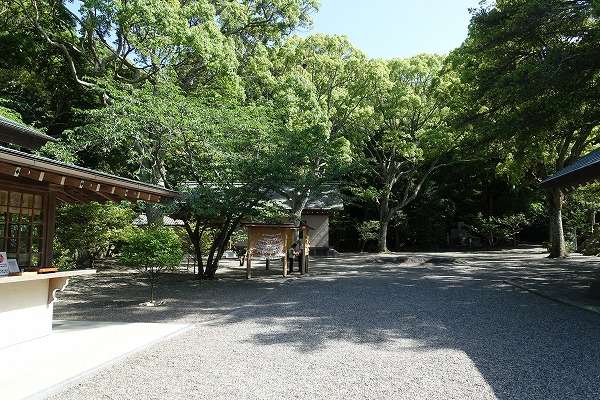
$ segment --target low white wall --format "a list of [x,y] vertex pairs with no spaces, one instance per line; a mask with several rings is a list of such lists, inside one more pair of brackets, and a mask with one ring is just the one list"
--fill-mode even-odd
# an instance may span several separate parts
[[19,282],[0,285],[0,348],[47,335],[51,333],[52,325],[53,304],[48,304],[49,279],[31,281]]

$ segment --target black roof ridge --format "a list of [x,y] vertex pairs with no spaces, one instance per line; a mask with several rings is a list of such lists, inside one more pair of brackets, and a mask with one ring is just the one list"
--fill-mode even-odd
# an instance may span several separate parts
[[47,141],[57,141],[57,139],[53,137],[41,132],[34,128],[24,124],[0,115],[0,125],[3,125],[29,135],[34,136]]
[[[600,148],[597,148],[571,164],[563,168],[552,175],[543,180],[541,184],[546,186],[550,186],[560,179],[569,175],[576,174],[583,171],[585,169],[595,166],[600,166]],[[600,178],[600,175],[597,177]]]

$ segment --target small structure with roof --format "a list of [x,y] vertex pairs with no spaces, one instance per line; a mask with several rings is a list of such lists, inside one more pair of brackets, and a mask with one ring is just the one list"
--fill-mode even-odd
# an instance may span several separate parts
[[[311,255],[326,256],[330,253],[330,216],[336,211],[342,210],[344,206],[342,197],[336,184],[326,184],[319,190],[312,192],[304,209],[301,216],[301,221],[309,227],[309,232],[311,239]],[[290,201],[285,197],[281,195],[273,195],[274,200],[287,209],[291,209]]]
[[573,187],[590,183],[600,180],[600,149],[597,149],[568,166],[560,170],[542,182],[542,186],[547,188],[558,187]]
[[[69,277],[94,273],[94,270],[58,272],[53,266],[53,248],[56,208],[58,202],[77,203],[129,200],[135,202],[140,200],[156,204],[177,196],[176,192],[160,187],[65,163],[6,147],[0,145],[0,268],[4,262],[11,262],[11,276],[6,276],[6,268],[1,272],[0,281],[0,325],[2,329],[0,347],[17,343],[48,335],[52,329],[53,302],[57,291],[65,288]],[[0,117],[0,142],[28,149],[36,149],[54,139],[22,124]]]

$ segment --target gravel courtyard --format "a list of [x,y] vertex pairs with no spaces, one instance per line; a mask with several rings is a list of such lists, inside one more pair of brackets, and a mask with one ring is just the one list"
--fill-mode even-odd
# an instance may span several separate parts
[[311,276],[287,279],[267,276],[249,281],[242,280],[243,271],[228,270],[219,281],[197,282],[183,275],[166,276],[157,291],[166,304],[157,308],[140,307],[148,288],[129,274],[105,273],[73,282],[57,304],[55,318],[157,322],[182,321],[194,323],[193,328],[100,370],[52,398],[61,399],[451,399],[600,399],[600,315],[548,300],[506,284],[504,280],[536,276],[549,269],[556,272],[560,262],[546,261],[539,249],[522,252],[365,255],[345,255],[337,259],[315,259]]

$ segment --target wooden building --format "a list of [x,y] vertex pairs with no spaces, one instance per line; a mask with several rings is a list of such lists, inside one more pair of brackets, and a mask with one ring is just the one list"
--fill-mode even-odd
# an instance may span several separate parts
[[18,146],[31,151],[54,139],[23,125],[0,117],[0,142],[7,143],[9,147],[0,146],[0,265],[3,274],[9,271],[12,264],[18,271],[12,271],[12,276],[0,276],[0,348],[48,335],[52,332],[53,305],[57,291],[64,289],[71,276],[94,274],[94,270],[54,272],[52,266],[56,208],[58,203],[78,203],[129,200],[157,203],[176,196],[177,193],[163,188],[49,159],[14,149]]
[[600,179],[600,149],[591,152],[570,165],[558,171],[553,175],[547,178],[542,182],[542,186],[548,189],[556,187],[574,187],[591,183],[596,182]]
[[[177,193],[158,186],[151,185],[34,155],[0,145],[0,252],[7,252],[7,256],[17,260],[19,266],[27,268],[52,265],[52,244],[54,233],[56,203],[79,203],[129,200],[156,203],[174,197]],[[35,149],[54,139],[25,126],[0,117],[0,141],[30,149]]]
[[[318,190],[312,192],[302,213],[301,217],[301,221],[309,227],[309,232],[311,239],[311,255],[316,256],[326,256],[330,254],[330,216],[337,211],[343,210],[344,206],[342,197],[336,184],[325,184]],[[279,194],[273,194],[273,201],[286,209],[291,209],[291,203],[289,199]]]

